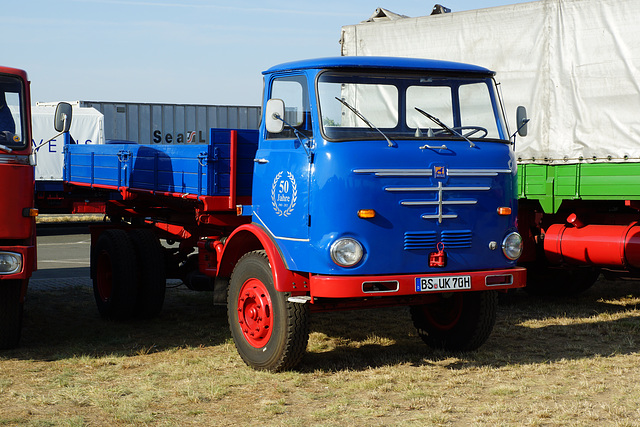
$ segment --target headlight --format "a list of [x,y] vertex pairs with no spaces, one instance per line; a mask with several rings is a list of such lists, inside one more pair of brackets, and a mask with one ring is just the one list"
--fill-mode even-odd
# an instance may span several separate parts
[[520,257],[522,253],[523,247],[522,237],[516,232],[512,232],[506,236],[502,243],[502,249],[504,254],[507,258],[511,260],[515,260]]
[[357,264],[362,259],[363,253],[362,245],[357,240],[350,238],[342,238],[337,240],[331,245],[330,252],[332,260],[338,265],[344,267],[351,267]]
[[21,271],[22,267],[22,256],[17,253],[8,252],[0,253],[0,274],[12,274]]

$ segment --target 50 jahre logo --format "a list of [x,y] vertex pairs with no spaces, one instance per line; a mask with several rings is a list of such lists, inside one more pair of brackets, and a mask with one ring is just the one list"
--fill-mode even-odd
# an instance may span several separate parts
[[287,217],[293,212],[297,199],[297,186],[295,178],[291,172],[287,171],[285,176],[283,177],[284,171],[280,171],[275,177],[272,186],[271,193],[272,205],[277,215]]

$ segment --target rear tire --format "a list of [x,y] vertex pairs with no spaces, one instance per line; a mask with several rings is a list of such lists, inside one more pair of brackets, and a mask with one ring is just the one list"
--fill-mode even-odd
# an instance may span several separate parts
[[136,268],[136,256],[132,242],[125,230],[117,229],[109,229],[102,233],[92,251],[91,268],[94,276],[93,281],[94,295],[99,313],[105,318],[116,320],[124,320],[132,317],[135,310],[138,290]]
[[247,365],[259,370],[280,371],[293,368],[300,362],[306,350],[309,333],[308,325],[309,309],[307,304],[292,303],[287,300],[289,294],[276,291],[273,281],[273,276],[268,259],[264,251],[254,251],[243,256],[236,265],[231,277],[227,304],[229,325],[238,352]]
[[16,347],[19,342],[21,334],[23,314],[23,303],[20,299],[22,287],[22,280],[0,280],[0,349],[7,349]]
[[482,291],[480,292],[466,292],[443,294],[439,295],[438,301],[433,303],[410,307],[411,317],[419,335],[424,342],[431,347],[448,351],[472,351],[484,344],[489,337],[495,323],[497,310],[498,296],[496,291]]
[[135,315],[144,318],[151,318],[156,316],[161,312],[165,297],[166,285],[166,278],[164,258],[164,251],[159,241],[151,230],[145,229],[134,229],[129,235],[135,251],[137,262],[136,268],[138,289],[136,305],[134,309]]

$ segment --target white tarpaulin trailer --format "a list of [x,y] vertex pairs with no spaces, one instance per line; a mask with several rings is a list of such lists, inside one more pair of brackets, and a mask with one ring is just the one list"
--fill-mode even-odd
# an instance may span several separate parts
[[412,18],[394,14],[378,9],[370,21],[342,27],[342,55],[362,55],[401,56],[448,60],[476,64],[496,71],[505,99],[506,112],[513,132],[515,125],[515,110],[518,105],[526,105],[530,119],[528,136],[517,140],[517,155],[521,163],[566,164],[584,162],[640,162],[640,0],[542,0],[522,4]]
[[[40,181],[62,181],[63,175],[63,159],[64,135],[57,136],[53,122],[55,110],[57,103],[49,105],[41,104],[32,107],[32,125],[33,139],[32,144],[34,148],[42,145],[38,150],[36,155],[37,163],[35,170],[35,180]],[[104,143],[103,114],[93,108],[83,108],[74,103],[72,114],[72,121],[70,133],[77,144],[99,144]],[[49,143],[43,144],[51,138],[53,138]]]

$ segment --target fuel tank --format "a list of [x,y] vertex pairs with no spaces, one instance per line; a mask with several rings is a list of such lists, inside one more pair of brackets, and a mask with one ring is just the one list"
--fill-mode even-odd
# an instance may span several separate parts
[[582,225],[572,214],[569,218],[569,224],[554,224],[547,229],[544,240],[544,250],[548,260],[554,264],[564,263],[574,265],[586,265],[602,267],[623,268],[640,268],[640,225],[634,222],[628,225]]

